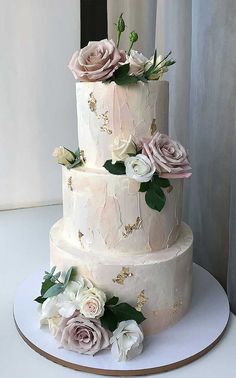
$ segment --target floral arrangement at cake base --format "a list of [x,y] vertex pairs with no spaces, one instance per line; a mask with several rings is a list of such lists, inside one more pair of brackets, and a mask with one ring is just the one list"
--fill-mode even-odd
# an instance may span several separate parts
[[108,299],[105,293],[79,274],[73,266],[65,273],[57,271],[55,266],[50,271],[45,273],[41,287],[40,295],[34,300],[40,304],[40,322],[41,326],[47,326],[52,335],[57,341],[59,346],[71,351],[81,354],[94,355],[100,351],[106,349],[110,349],[112,353],[118,361],[124,361],[134,358],[142,352],[144,336],[140,325],[145,319],[142,313],[127,303],[119,303],[119,298],[114,296]]

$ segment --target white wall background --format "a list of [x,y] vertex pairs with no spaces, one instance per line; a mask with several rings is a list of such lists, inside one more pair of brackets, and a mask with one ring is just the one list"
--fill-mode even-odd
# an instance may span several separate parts
[[0,16],[0,209],[12,208],[57,202],[61,200],[61,190],[60,167],[56,165],[51,156],[54,147],[61,144],[73,148],[77,147],[76,108],[75,99],[75,83],[71,73],[66,67],[73,52],[79,48],[80,36],[80,1],[76,0],[65,1],[51,0],[0,0],[1,7]]

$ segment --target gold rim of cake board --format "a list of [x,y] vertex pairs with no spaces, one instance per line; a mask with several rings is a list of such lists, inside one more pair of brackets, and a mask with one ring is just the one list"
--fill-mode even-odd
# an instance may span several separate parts
[[221,334],[208,346],[199,352],[187,358],[174,363],[169,364],[158,367],[147,368],[143,369],[133,370],[122,370],[102,369],[85,366],[65,361],[46,352],[38,347],[29,340],[21,331],[17,324],[14,314],[13,315],[15,324],[18,332],[24,341],[35,351],[44,357],[53,362],[68,368],[75,370],[99,375],[118,376],[137,376],[155,374],[161,373],[179,368],[192,362],[198,359],[210,351],[222,338],[226,330],[229,321],[229,317],[228,317],[226,325]]

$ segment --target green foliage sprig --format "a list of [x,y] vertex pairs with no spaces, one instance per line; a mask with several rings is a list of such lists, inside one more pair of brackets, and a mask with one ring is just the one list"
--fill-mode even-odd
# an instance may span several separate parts
[[163,73],[168,71],[168,67],[176,63],[177,62],[171,59],[168,59],[172,52],[171,51],[158,63],[156,63],[157,57],[157,51],[155,50],[153,59],[153,63],[144,73],[144,77],[148,80],[157,80]]
[[67,166],[66,164],[67,169],[75,168],[76,166],[80,166],[84,164],[85,161],[82,153],[81,152],[80,148],[78,148],[75,152],[71,152],[73,151],[67,149],[74,157],[75,160],[72,163],[68,162]]
[[56,267],[54,266],[51,270],[50,272],[45,271],[45,273],[41,287],[40,296],[34,299],[37,302],[42,304],[47,298],[55,296],[63,292],[66,288],[69,282],[74,280],[76,276],[77,273],[75,268],[71,267],[67,272],[65,276],[63,281],[60,280],[62,273],[60,272],[55,273]]
[[134,320],[139,324],[143,322],[146,319],[142,313],[142,312],[137,310],[133,307],[127,303],[119,303],[118,305],[119,299],[120,298],[113,296],[112,298],[108,299],[105,305],[104,315],[101,318],[101,323],[104,328],[108,329],[113,332],[117,327],[118,323],[125,320]]

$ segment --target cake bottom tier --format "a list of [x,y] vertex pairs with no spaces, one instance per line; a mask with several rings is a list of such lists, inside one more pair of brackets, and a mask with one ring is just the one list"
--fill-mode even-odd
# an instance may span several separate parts
[[51,264],[56,266],[60,270],[65,270],[74,265],[82,275],[90,280],[99,288],[105,291],[108,297],[115,296],[119,297],[120,301],[128,303],[142,311],[146,319],[142,324],[143,330],[146,335],[157,333],[180,320],[187,311],[189,307],[191,299],[192,279],[192,247],[193,237],[191,229],[186,224],[182,224],[179,238],[170,248],[155,252],[137,255],[114,254],[116,255],[103,254],[99,255],[95,253],[88,252],[80,250],[62,237],[63,219],[60,219],[52,228],[50,232]]

